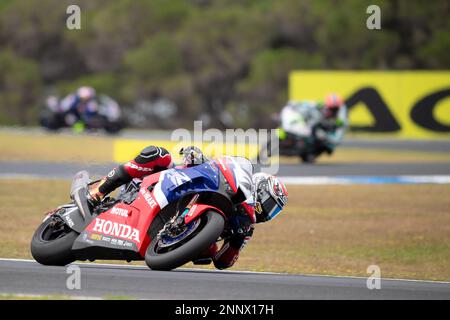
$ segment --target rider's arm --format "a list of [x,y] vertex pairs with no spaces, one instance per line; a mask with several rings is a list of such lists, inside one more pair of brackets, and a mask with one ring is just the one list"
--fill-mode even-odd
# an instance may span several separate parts
[[140,179],[147,175],[166,169],[173,166],[171,155],[167,150],[161,147],[149,146],[141,151],[139,155],[132,160],[115,168],[105,177],[101,181],[96,187],[91,190],[91,194],[95,194],[99,191],[101,195],[105,195],[111,192],[120,186],[131,181],[132,179],[136,178]]

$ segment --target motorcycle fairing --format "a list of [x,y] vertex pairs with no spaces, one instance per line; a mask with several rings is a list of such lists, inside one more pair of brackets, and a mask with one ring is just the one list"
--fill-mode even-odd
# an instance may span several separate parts
[[154,194],[157,201],[161,208],[165,207],[169,203],[177,201],[187,192],[194,191],[199,193],[209,191],[218,191],[219,189],[220,180],[218,168],[211,162],[208,162],[201,165],[193,167],[180,169],[175,168],[162,171],[159,179],[159,183],[155,185]]
[[186,210],[183,214],[184,222],[186,225],[196,219],[202,214],[206,211],[211,210],[213,210],[220,213],[221,215],[225,217],[225,214],[220,210],[216,207],[210,206],[211,205],[199,204],[194,204],[191,208],[187,209]]
[[[94,218],[74,242],[73,250],[78,259],[107,259],[140,260],[145,256],[145,252],[151,240],[148,231],[155,217],[169,204],[177,202],[186,192],[221,194],[225,193],[221,179],[226,179],[238,188],[238,180],[235,175],[238,171],[231,162],[221,163],[228,168],[227,176],[223,175],[216,162],[209,162],[195,167],[177,169],[169,169],[144,178],[141,184],[136,199],[130,204],[120,202]],[[202,206],[195,209],[192,213],[191,221],[207,210],[212,209],[224,214],[221,210],[211,206]]]

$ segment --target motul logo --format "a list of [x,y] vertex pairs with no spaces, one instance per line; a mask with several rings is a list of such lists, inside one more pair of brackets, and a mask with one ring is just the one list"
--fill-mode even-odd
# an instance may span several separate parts
[[140,243],[139,236],[139,230],[135,229],[128,225],[121,224],[107,220],[96,218],[94,227],[93,231],[102,233],[102,234],[114,236],[128,239],[133,240]]

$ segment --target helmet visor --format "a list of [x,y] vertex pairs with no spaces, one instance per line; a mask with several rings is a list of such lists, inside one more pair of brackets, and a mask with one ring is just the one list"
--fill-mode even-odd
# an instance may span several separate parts
[[276,202],[274,198],[270,196],[266,199],[265,199],[261,205],[262,207],[262,211],[266,221],[272,220],[274,218],[282,211],[282,207]]

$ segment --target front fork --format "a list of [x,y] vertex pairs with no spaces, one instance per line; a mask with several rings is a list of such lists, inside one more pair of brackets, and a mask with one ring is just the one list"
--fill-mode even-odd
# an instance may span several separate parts
[[[219,209],[213,206],[205,204],[198,203],[200,195],[195,193],[194,195],[186,206],[184,207],[182,213],[179,208],[178,208],[176,213],[172,219],[165,224],[163,228],[158,234],[158,236],[163,236],[169,234],[176,234],[183,231],[189,224],[201,216],[205,211],[213,210],[221,214],[225,218],[226,218],[225,214]],[[182,199],[178,202],[180,203]]]
[[[158,237],[176,234],[182,232],[186,225],[184,218],[188,213],[192,207],[196,202],[198,200],[199,194],[195,194],[181,213],[179,207],[177,207],[176,213],[163,227],[158,234]],[[183,198],[179,200],[178,205],[182,202]]]

